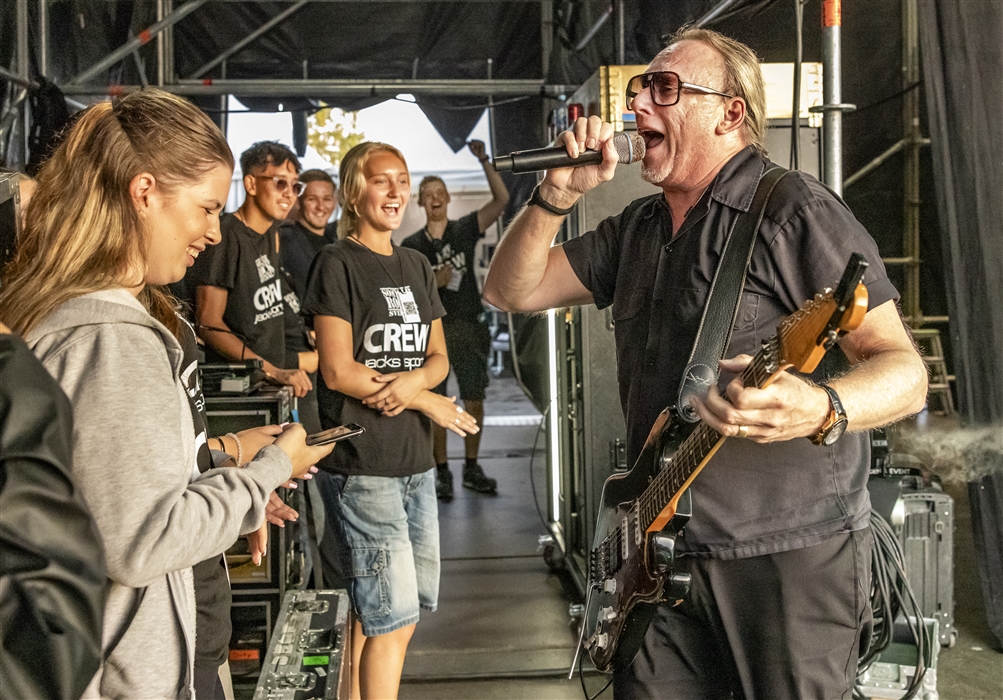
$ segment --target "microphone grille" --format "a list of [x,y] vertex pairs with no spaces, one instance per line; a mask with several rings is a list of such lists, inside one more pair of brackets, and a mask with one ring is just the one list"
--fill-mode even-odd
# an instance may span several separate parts
[[623,132],[615,134],[613,140],[618,156],[619,163],[628,164],[639,161],[643,158],[645,151],[645,144],[643,138],[639,135],[635,133],[630,134]]

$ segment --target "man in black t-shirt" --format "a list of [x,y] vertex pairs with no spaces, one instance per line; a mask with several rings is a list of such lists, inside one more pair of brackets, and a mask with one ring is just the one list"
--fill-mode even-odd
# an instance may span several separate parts
[[336,222],[327,223],[335,210],[337,189],[332,177],[322,170],[312,169],[300,173],[299,181],[304,187],[298,199],[298,209],[293,221],[287,220],[280,226],[280,249],[282,261],[290,282],[300,299],[304,297],[310,268],[315,256],[324,246],[337,240]]
[[[726,439],[689,486],[693,514],[675,540],[674,572],[692,576],[689,593],[677,606],[659,605],[636,658],[614,668],[614,699],[673,697],[848,698],[853,690],[861,638],[869,634],[870,551],[867,430],[921,410],[926,396],[926,369],[902,323],[875,243],[837,195],[806,173],[787,173],[776,185],[760,224],[719,382],[709,381],[706,395],[691,402],[703,422]],[[580,120],[557,140],[574,157],[587,148],[603,152],[602,165],[550,170],[495,252],[484,298],[502,309],[525,312],[586,303],[612,307],[622,408],[626,419],[628,463],[634,464],[659,412],[674,403],[727,235],[740,215],[748,211],[765,168],[765,88],[756,56],[748,47],[710,30],[685,29],[627,87],[626,104],[646,145],[641,175],[663,192],[636,200],[586,234],[552,248],[555,233],[581,195],[614,176],[617,161],[612,126],[595,117]],[[852,252],[862,252],[871,264],[864,279],[871,305],[859,327],[843,337],[811,377],[780,371],[768,387],[744,386],[740,376],[780,321],[825,287],[835,287]],[[607,635],[596,634],[587,643],[607,650]],[[635,465],[640,480],[656,465]]]
[[312,387],[308,373],[317,371],[316,351],[287,346],[287,325],[292,326],[290,333],[303,333],[296,308],[291,314],[286,306],[295,301],[295,293],[282,274],[278,228],[301,188],[298,182],[299,162],[290,150],[276,142],[258,142],[243,153],[240,160],[247,197],[236,213],[224,215],[221,220],[222,243],[202,252],[189,272],[195,291],[195,313],[199,335],[208,343],[207,358],[220,360],[261,359],[266,376],[274,382],[290,386],[297,397],[305,397]]
[[[406,239],[400,245],[417,250],[425,255],[435,271],[439,294],[447,314],[442,321],[451,367],[456,374],[462,400],[466,409],[477,421],[479,427],[483,427],[483,403],[488,380],[488,359],[490,351],[490,334],[482,318],[483,309],[474,269],[475,247],[487,228],[500,217],[509,200],[509,194],[500,176],[490,164],[483,142],[474,139],[467,145],[483,166],[493,198],[479,210],[456,220],[449,220],[446,215],[450,197],[442,178],[426,176],[419,185],[418,202],[427,212],[427,225]],[[496,494],[497,481],[486,476],[477,461],[481,436],[479,432],[465,436],[465,464],[463,470],[463,486],[483,493]],[[437,494],[441,500],[450,501],[453,494],[452,475],[448,468],[445,430],[436,426],[434,430],[434,453],[437,469]],[[445,381],[436,391],[445,394]]]

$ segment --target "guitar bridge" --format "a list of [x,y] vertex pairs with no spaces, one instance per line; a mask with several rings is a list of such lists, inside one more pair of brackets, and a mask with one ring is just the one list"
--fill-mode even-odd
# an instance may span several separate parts
[[623,526],[620,531],[624,535],[620,539],[620,554],[621,558],[625,563],[627,560],[627,538],[630,537],[626,534],[630,532],[629,522],[625,516]]

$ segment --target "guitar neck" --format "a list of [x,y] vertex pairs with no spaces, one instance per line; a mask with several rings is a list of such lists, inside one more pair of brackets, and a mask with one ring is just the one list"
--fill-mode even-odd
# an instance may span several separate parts
[[[647,530],[660,529],[664,524],[656,521],[666,508],[691,482],[724,441],[725,437],[702,421],[680,445],[671,461],[656,476],[638,499],[639,513],[642,527]],[[780,370],[776,360],[780,340],[777,335],[765,342],[741,376],[744,387],[765,387]]]

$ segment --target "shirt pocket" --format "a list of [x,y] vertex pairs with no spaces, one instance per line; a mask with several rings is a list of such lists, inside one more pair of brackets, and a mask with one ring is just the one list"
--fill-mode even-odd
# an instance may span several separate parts
[[742,295],[735,321],[734,330],[745,331],[752,330],[754,333],[756,329],[760,303],[760,295],[755,293],[746,292]]
[[618,378],[629,377],[639,368],[643,362],[648,330],[649,313],[642,313],[648,305],[650,298],[650,290],[643,288],[635,288],[620,294],[615,295],[611,311],[616,345]]
[[614,324],[632,319],[637,316],[643,306],[650,295],[648,290],[640,288],[636,288],[621,294],[615,295],[612,307],[612,317]]

